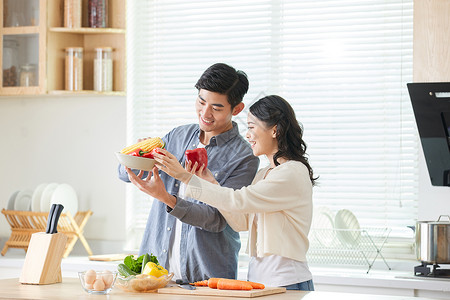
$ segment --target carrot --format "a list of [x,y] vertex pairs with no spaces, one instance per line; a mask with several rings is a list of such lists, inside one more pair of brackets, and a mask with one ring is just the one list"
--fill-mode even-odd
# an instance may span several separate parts
[[208,286],[208,280],[202,280],[204,281],[199,281],[192,283],[190,283],[190,285],[197,286]]
[[224,279],[222,278],[210,278],[209,280],[208,278],[208,283],[207,285],[208,287],[216,289],[217,288],[217,284],[220,279]]
[[217,284],[217,288],[223,290],[252,290],[252,286],[249,282],[245,281],[230,279],[220,279]]
[[246,282],[250,283],[253,289],[264,289],[265,287],[265,285],[260,283],[252,282],[248,281]]

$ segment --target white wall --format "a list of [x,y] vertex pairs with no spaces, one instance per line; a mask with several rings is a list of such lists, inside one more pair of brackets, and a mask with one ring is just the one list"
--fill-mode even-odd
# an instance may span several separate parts
[[[47,182],[68,183],[76,189],[79,200],[79,210],[92,210],[93,214],[85,227],[85,238],[90,239],[104,239],[112,241],[120,241],[125,239],[125,184],[117,179],[117,162],[114,152],[122,149],[126,142],[126,97],[23,96],[25,97],[0,97],[0,208],[6,208],[8,200],[14,191],[25,189],[33,189],[41,183]],[[2,245],[9,236],[11,231],[5,217],[0,215],[0,236]]]
[[[38,184],[45,182],[69,183],[77,190],[81,210],[91,209],[94,213],[85,228],[85,236],[89,239],[102,239],[110,241],[125,241],[125,184],[117,179],[117,162],[113,152],[120,150],[126,144],[126,97],[108,97],[40,96],[38,97],[0,97],[0,208],[5,208],[10,195],[17,190],[28,188],[34,189]],[[436,220],[440,214],[450,214],[450,187],[431,187],[422,151],[420,161],[419,220]],[[0,215],[0,236],[3,244],[10,234],[10,228],[3,215]]]

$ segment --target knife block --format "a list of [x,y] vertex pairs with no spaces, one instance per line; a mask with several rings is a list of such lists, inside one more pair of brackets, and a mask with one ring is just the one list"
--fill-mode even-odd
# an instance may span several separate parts
[[64,253],[67,240],[67,236],[62,233],[48,234],[44,232],[33,233],[30,241],[19,281],[21,284],[47,284],[58,283],[62,281],[61,268],[61,261]]

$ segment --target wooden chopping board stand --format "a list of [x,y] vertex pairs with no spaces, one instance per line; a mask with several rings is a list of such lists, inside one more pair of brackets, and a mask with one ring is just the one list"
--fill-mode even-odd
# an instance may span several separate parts
[[194,295],[208,296],[237,297],[241,297],[250,298],[263,296],[286,292],[286,289],[282,287],[267,287],[264,289],[254,289],[249,291],[237,290],[224,290],[214,289],[207,287],[198,287],[194,290],[189,290],[181,288],[174,284],[170,284],[164,288],[158,289],[158,293],[163,294],[171,294]]

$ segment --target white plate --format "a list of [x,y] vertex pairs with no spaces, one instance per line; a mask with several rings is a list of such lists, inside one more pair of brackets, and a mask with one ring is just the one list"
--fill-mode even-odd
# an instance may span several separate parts
[[43,212],[49,212],[50,210],[51,205],[50,204],[51,198],[54,191],[57,187],[60,184],[56,183],[51,183],[47,185],[43,191],[42,194],[40,202],[40,211]]
[[334,221],[334,213],[327,206],[321,206],[314,209],[312,224],[311,226],[314,230],[314,236],[320,244],[326,247],[332,246],[335,240]]
[[63,183],[58,185],[54,191],[51,198],[50,205],[55,204],[62,204],[64,207],[62,213],[70,212],[71,215],[74,216],[78,210],[78,200],[77,195],[73,187],[68,184]]
[[342,209],[337,212],[335,219],[335,228],[341,230],[337,230],[337,237],[343,244],[347,246],[354,247],[358,245],[361,237],[360,226],[359,222],[354,214],[350,210]]
[[46,183],[42,183],[37,186],[34,191],[33,194],[31,202],[31,211],[36,212],[40,212],[40,203],[43,191],[48,184]]
[[136,169],[146,171],[151,171],[153,168],[155,164],[155,160],[153,159],[134,156],[120,153],[121,152],[115,152],[116,156],[120,163],[121,164],[128,167],[132,169]]
[[22,190],[16,195],[14,203],[14,209],[18,211],[30,211],[31,207],[31,200],[33,192],[30,190]]
[[15,199],[17,195],[20,191],[15,191],[10,197],[7,204],[7,208],[5,209],[10,210],[14,210],[14,205]]

